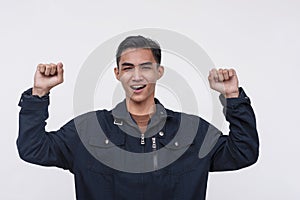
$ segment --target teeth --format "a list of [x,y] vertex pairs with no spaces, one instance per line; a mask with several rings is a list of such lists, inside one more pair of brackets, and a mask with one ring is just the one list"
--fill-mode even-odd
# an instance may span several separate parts
[[138,85],[140,86],[131,86],[136,89],[144,86],[142,85]]
[[133,89],[139,89],[145,87],[145,85],[135,85],[130,87]]

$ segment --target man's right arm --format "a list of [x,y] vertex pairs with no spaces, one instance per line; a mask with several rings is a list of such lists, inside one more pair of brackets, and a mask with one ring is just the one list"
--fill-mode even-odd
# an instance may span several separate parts
[[49,93],[51,88],[63,82],[63,67],[61,62],[56,65],[54,64],[39,64],[35,73],[34,84],[33,88],[28,90],[23,93],[19,103],[21,109],[19,115],[19,135],[17,141],[17,145],[20,157],[24,160],[31,163],[47,166],[55,166],[71,170],[73,157],[72,152],[72,147],[68,144],[74,144],[75,136],[76,131],[72,120],[58,131],[47,132],[45,131],[46,121],[48,117]]

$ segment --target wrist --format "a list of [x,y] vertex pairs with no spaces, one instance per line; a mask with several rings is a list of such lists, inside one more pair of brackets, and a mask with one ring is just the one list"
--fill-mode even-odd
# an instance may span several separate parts
[[237,89],[237,91],[229,93],[224,94],[225,98],[238,98],[239,96],[239,92]]
[[49,90],[47,89],[45,89],[34,87],[32,89],[32,95],[36,95],[40,97],[47,95],[49,92]]

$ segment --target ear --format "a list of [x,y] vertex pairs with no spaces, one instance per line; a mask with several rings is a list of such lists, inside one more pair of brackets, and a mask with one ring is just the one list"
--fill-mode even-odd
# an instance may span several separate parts
[[160,79],[164,74],[164,67],[160,65],[158,68],[158,79]]
[[117,80],[121,80],[120,79],[119,67],[115,67],[114,70],[115,76]]

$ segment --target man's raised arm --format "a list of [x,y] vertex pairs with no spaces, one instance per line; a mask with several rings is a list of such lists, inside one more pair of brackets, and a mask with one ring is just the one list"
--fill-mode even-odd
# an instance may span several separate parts
[[34,85],[32,89],[29,89],[22,94],[19,104],[21,108],[19,115],[19,133],[17,141],[17,145],[20,157],[24,160],[31,163],[47,166],[55,166],[67,169],[71,169],[72,157],[72,148],[69,143],[74,144],[75,135],[76,131],[72,120],[70,122],[57,131],[47,132],[45,131],[46,121],[48,117],[49,93],[52,88],[63,82],[63,63],[52,64],[39,64],[37,67],[34,78]]
[[234,69],[218,69],[220,70],[212,69],[208,77],[211,88],[221,93],[220,99],[224,107],[224,112],[226,119],[229,123],[229,130],[230,128],[229,136],[225,135],[222,135],[215,146],[213,152],[214,152],[210,170],[213,171],[222,171],[239,169],[251,165],[257,161],[259,152],[259,141],[256,126],[256,121],[254,113],[250,103],[250,99],[246,95],[243,89],[238,87],[238,79]]

